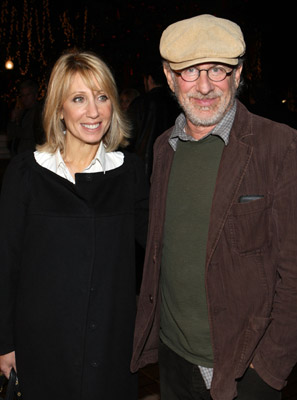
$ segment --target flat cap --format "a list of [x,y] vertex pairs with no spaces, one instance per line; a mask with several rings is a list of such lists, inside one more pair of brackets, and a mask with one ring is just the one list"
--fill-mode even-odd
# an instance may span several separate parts
[[220,18],[208,14],[204,14],[195,17],[176,22],[167,27],[162,34],[160,42],[160,53],[163,59],[167,60],[173,70],[179,70],[197,64],[209,62],[217,62],[232,65],[238,65],[238,58],[242,56],[245,52],[245,41],[240,27],[235,23],[226,19]]

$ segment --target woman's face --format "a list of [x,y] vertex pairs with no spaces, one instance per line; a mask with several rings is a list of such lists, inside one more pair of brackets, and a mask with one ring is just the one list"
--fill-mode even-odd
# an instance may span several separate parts
[[112,104],[106,93],[98,87],[95,91],[90,89],[84,82],[79,73],[76,73],[72,80],[67,97],[62,107],[61,118],[64,119],[66,130],[66,138],[68,146],[75,143],[78,144],[99,144],[102,138],[109,128],[112,116]]

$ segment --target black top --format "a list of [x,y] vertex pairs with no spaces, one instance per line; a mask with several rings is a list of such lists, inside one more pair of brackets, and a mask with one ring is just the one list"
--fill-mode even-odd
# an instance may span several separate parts
[[2,259],[0,266],[0,302],[2,306],[0,324],[0,354],[15,350],[20,384],[25,400],[55,399],[90,400],[101,398],[107,399],[137,399],[137,381],[129,371],[132,346],[135,311],[135,282],[134,241],[135,237],[144,244],[146,233],[147,211],[147,187],[142,166],[136,156],[125,154],[124,164],[120,167],[105,173],[86,173],[76,174],[76,185],[37,164],[32,152],[15,156],[7,169],[3,184],[0,205],[0,251]]

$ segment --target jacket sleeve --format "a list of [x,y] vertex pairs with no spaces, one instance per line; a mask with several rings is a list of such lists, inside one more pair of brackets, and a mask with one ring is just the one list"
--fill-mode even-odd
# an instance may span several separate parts
[[26,174],[23,161],[23,156],[18,156],[11,161],[6,170],[3,181],[0,200],[0,252],[1,256],[0,267],[0,301],[1,307],[0,330],[0,354],[5,354],[14,350],[14,308],[18,275],[21,261],[22,245],[25,225],[26,207],[26,193],[28,193],[29,184],[26,180],[25,176]]
[[271,315],[272,321],[259,344],[256,350],[253,362],[254,367],[263,380],[276,389],[280,390],[285,385],[286,380],[297,360],[297,144],[295,139],[289,146],[275,182],[275,194],[273,208],[274,240],[273,244],[275,253],[277,260],[277,277],[274,298]]

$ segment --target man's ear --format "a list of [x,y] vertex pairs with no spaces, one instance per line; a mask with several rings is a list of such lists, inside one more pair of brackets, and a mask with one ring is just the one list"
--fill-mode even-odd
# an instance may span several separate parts
[[235,78],[236,88],[238,88],[240,82],[241,72],[242,74],[243,65],[241,65],[236,69],[235,74]]
[[163,70],[167,80],[168,84],[170,88],[173,93],[175,92],[174,88],[174,84],[172,74],[172,72],[168,66],[164,64],[163,66]]

